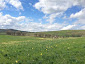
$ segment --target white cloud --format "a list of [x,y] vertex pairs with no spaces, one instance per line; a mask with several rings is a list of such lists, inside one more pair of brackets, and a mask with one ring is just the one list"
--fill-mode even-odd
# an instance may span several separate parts
[[55,20],[56,16],[59,16],[59,14],[52,14],[48,16],[45,15],[43,18],[47,20],[45,21],[49,21],[51,25],[56,19]]
[[72,0],[39,0],[39,2],[37,2],[34,6],[35,8],[41,11],[45,14],[50,14],[48,17],[47,22],[48,20],[51,24],[54,20],[55,22],[55,19],[57,16],[62,14],[69,8],[73,5],[76,5],[76,1]]
[[[54,31],[58,30],[64,26],[63,24],[53,23],[55,24],[44,24],[33,22],[28,22],[30,23],[22,24],[23,27],[19,28],[21,30],[34,32],[47,31]],[[25,28],[25,29],[24,30],[24,28]]]
[[[69,8],[73,6],[78,5],[84,7],[85,7],[85,0],[39,0],[39,2],[37,2],[34,6],[35,8],[43,12],[46,16],[44,16],[45,19],[51,23],[46,24],[42,24],[42,19],[41,21],[40,19],[41,22],[39,23],[34,22],[30,22],[28,21],[33,21],[33,19],[28,18],[24,16],[14,17],[8,14],[4,15],[1,13],[0,14],[0,26],[1,26],[0,28],[4,28],[17,29],[27,31],[36,31],[34,32],[39,31],[50,31],[61,30],[59,29],[63,30],[67,30],[72,29],[78,27],[77,23],[78,24],[85,24],[85,8],[80,11],[76,13],[71,15],[70,18],[76,18],[79,20],[77,21],[72,25],[65,25],[65,23],[60,24],[58,23],[53,23],[54,20],[55,22],[55,18],[59,16],[60,15],[61,15]],[[16,8],[19,9],[23,10],[23,7],[20,1],[21,0],[0,0],[0,10],[2,10],[8,5],[6,4],[10,4]],[[84,29],[85,27],[85,26],[79,26],[82,27],[78,29]],[[31,3],[28,4],[31,5]],[[65,16],[64,18],[66,18]]]
[[45,24],[33,22],[29,22],[34,20],[29,18],[28,18],[24,16],[14,17],[8,14],[4,15],[1,13],[0,14],[0,27],[1,25],[0,29],[1,28],[7,29],[6,28],[12,29],[16,29],[26,31],[36,32],[43,31],[52,31],[61,29],[64,25],[65,24],[60,24],[56,23],[52,24]]
[[85,0],[39,0],[39,2],[37,2],[34,6],[35,8],[41,11],[46,14],[57,13],[64,12],[65,11],[72,6],[78,5],[82,5],[84,8],[85,4]]
[[[47,19],[49,22],[52,23],[53,21],[55,21],[55,18],[57,17],[57,15],[63,14],[69,8],[73,6],[76,6],[76,5],[82,6],[82,7],[85,7],[85,0],[39,0],[39,2],[38,2],[34,6],[36,9],[38,9],[39,11],[42,11],[43,13],[47,15],[48,14],[49,16],[48,16],[49,18]],[[56,14],[58,14],[56,15]],[[50,14],[50,15],[49,14]]]
[[10,0],[7,2],[15,7],[15,8],[23,10],[23,7],[20,1],[18,0]]
[[26,31],[34,32],[47,31],[53,31],[62,30],[66,30],[73,29],[77,27],[79,28],[79,29],[84,29],[85,26],[80,26],[82,28],[80,28],[78,26],[74,25],[69,25],[68,24],[68,27],[66,23],[62,23],[62,24],[57,23],[49,24],[51,23],[43,24],[40,22],[41,23],[34,22],[29,22],[34,20],[31,18],[31,19],[24,16],[14,17],[8,14],[4,15],[1,13],[0,14],[0,28],[8,29],[6,28],[12,29],[16,29]]
[[80,18],[78,19],[83,18],[81,19],[85,18],[85,8],[80,11],[74,14],[71,14],[70,18]]
[[61,30],[69,30],[73,28],[74,27],[76,26],[74,25],[69,25],[67,26],[62,28]]
[[6,4],[4,0],[0,0],[0,10],[3,10],[6,6]]
[[82,26],[79,28],[85,30],[85,25],[83,26]]
[[80,11],[74,14],[71,14],[70,18],[74,18],[79,19],[74,23],[77,24],[85,24],[85,8]]
[[21,10],[19,9],[23,10],[23,7],[21,2],[19,1],[21,0],[0,0],[0,10],[2,10],[8,5],[6,4],[10,4],[19,10]]
[[82,5],[80,6],[85,7],[85,0],[76,0],[78,5]]
[[39,0],[39,2],[34,5],[36,9],[40,10],[41,11],[46,14],[57,13],[63,12],[67,10],[71,5],[72,7],[73,1],[69,0],[70,1],[64,0]]
[[20,22],[25,20],[25,16],[13,17],[8,14],[7,14],[3,16],[2,12],[1,14],[0,12],[0,25],[13,25],[17,23],[18,22]]

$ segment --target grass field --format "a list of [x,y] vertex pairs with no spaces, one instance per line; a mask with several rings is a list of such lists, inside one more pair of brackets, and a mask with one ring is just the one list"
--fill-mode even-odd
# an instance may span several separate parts
[[0,64],[85,64],[85,37],[81,37],[77,38],[78,37],[72,38],[73,37],[67,38],[60,38],[56,39],[46,38],[33,37],[25,36],[12,36],[4,35],[0,35]]

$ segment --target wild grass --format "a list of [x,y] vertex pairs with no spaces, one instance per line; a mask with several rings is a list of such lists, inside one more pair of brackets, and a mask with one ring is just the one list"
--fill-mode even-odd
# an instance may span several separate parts
[[27,36],[12,36],[4,35],[0,35],[0,64],[85,64],[85,37],[80,37],[76,38],[78,37],[72,38],[73,37],[69,38],[60,38],[56,39],[46,38],[33,37]]

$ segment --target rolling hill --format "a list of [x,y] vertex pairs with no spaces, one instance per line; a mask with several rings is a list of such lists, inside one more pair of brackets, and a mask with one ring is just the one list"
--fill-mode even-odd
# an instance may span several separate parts
[[23,31],[12,29],[0,29],[0,34],[6,34],[7,31],[17,32],[18,31],[26,33],[26,36],[33,36],[37,35],[37,37],[44,37],[44,35],[48,37],[52,36],[65,37],[80,37],[85,36],[85,30],[67,30],[55,31],[42,32],[29,32]]

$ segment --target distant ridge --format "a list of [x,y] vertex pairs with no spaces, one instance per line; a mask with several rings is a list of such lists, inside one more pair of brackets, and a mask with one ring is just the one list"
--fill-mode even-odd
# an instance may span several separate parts
[[[85,30],[61,30],[59,31],[49,31],[37,32],[27,32],[30,33],[43,33],[50,34],[61,33],[74,32],[85,32]],[[0,33],[6,33],[7,31],[11,31],[15,32],[18,31],[22,32],[26,32],[28,31],[24,31],[13,29],[0,29]]]
[[15,32],[18,31],[22,32],[26,32],[27,31],[23,31],[12,29],[0,29],[0,34],[6,34],[7,31],[11,31]]
[[5,32],[10,30],[11,31],[18,31],[20,30],[8,29],[0,29],[0,33],[5,33]]
[[23,31],[12,29],[0,29],[0,34],[7,34],[7,31],[16,32],[17,34],[17,30],[18,31],[27,35],[27,36],[31,36],[42,37],[46,36],[47,37],[51,37],[49,36],[55,37],[53,36],[62,37],[80,37],[84,36],[85,38],[85,30],[64,30],[58,31],[54,31],[40,32],[31,32]]

